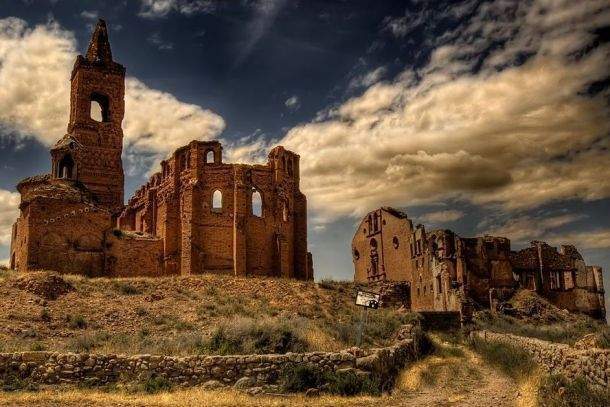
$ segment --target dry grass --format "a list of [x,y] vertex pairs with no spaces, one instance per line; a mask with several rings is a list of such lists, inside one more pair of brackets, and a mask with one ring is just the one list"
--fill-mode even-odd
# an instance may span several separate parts
[[208,391],[195,388],[151,395],[119,393],[110,393],[91,390],[67,389],[49,391],[47,390],[34,393],[4,393],[0,399],[0,406],[65,406],[69,407],[94,406],[102,406],[106,407],[117,406],[125,407],[138,406],[165,407],[172,406],[265,406],[273,407],[288,406],[376,406],[383,405],[386,398],[364,396],[358,397],[345,397],[325,396],[313,398],[306,398],[302,395],[294,396],[249,396],[245,394],[233,391]]
[[[257,321],[272,321],[268,326],[291,326],[296,337],[307,346],[300,350],[338,350],[354,345],[356,341],[356,329],[361,317],[361,308],[354,305],[356,287],[353,283],[333,282],[316,283],[272,278],[241,278],[219,275],[204,275],[184,277],[112,279],[101,278],[93,279],[80,276],[63,276],[76,289],[54,300],[46,300],[15,287],[16,272],[0,270],[0,352],[31,350],[46,350],[109,353],[144,353],[174,355],[210,353],[210,342],[219,327],[230,325],[235,317]],[[363,341],[364,346],[383,346],[389,343],[397,327],[411,317],[388,310],[370,311]],[[250,350],[238,344],[238,350]],[[261,346],[260,353],[268,350]]]

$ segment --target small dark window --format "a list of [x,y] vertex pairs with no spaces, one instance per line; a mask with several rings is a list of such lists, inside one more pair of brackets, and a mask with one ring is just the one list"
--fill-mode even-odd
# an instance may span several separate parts
[[399,238],[398,240],[397,236],[394,236],[392,240],[393,246],[396,249],[400,248],[399,247]]
[[74,162],[70,154],[68,154],[61,159],[58,165],[57,170],[57,178],[72,179],[74,174]]
[[358,250],[354,248],[353,251],[353,256],[355,260],[358,260],[360,257],[359,251]]

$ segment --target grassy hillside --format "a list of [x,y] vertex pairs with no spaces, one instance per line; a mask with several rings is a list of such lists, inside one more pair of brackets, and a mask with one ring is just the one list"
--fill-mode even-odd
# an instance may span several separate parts
[[[65,276],[51,280],[49,273],[19,273],[6,270],[0,272],[0,351],[45,350],[115,353],[143,353],[173,355],[201,354],[258,353],[317,350],[338,350],[355,344],[362,309],[354,305],[355,285],[351,283],[317,283],[277,279],[259,279],[209,275],[165,278],[93,279],[77,276]],[[376,310],[369,313],[363,340],[365,346],[387,344],[400,323],[411,319],[411,315],[390,310]]]

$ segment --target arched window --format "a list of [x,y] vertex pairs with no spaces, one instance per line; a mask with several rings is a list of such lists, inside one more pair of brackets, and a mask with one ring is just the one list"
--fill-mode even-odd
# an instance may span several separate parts
[[222,200],[222,193],[220,190],[216,190],[213,192],[212,199],[212,210],[216,212],[218,212],[222,211],[222,205],[223,207]]
[[396,249],[400,248],[399,247],[399,240],[397,236],[394,236],[392,240],[393,244],[393,247]]
[[360,256],[360,255],[359,251],[355,248],[353,250],[353,256],[355,260],[359,260]]
[[259,217],[263,217],[263,203],[262,196],[259,191],[255,188],[253,188],[252,191],[252,214],[255,216]]
[[102,112],[102,108],[100,104],[96,101],[91,101],[90,114],[91,119],[92,119],[97,122],[102,122],[103,120]]
[[57,172],[57,177],[59,178],[72,179],[74,174],[74,162],[70,154],[68,154],[61,159],[58,165]]
[[90,114],[90,118],[98,122],[109,122],[109,104],[108,97],[102,94],[94,93],[91,97]]
[[215,161],[214,156],[214,152],[213,150],[209,150],[208,152],[207,150],[205,157],[206,163],[214,163]]

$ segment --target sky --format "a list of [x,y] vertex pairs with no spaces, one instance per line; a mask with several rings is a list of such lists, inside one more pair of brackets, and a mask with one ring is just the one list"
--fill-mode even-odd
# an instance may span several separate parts
[[76,55],[85,52],[93,26],[99,17],[107,21],[114,59],[127,67],[123,162],[126,174],[126,199],[155,171],[159,161],[192,139],[223,141],[226,162],[264,162],[270,149],[279,144],[301,155],[301,188],[309,200],[309,245],[313,255],[316,278],[350,279],[354,276],[349,244],[361,216],[382,205],[404,209],[416,224],[453,229],[463,237],[490,234],[510,237],[514,249],[526,246],[533,240],[577,244],[588,263],[602,265],[610,287],[610,8],[607,0],[374,1],[352,0],[130,0],[124,1],[0,0],[0,262],[9,257],[10,227],[18,215],[19,197],[14,187],[21,178],[50,171],[49,146],[65,134],[68,116],[70,72]]

